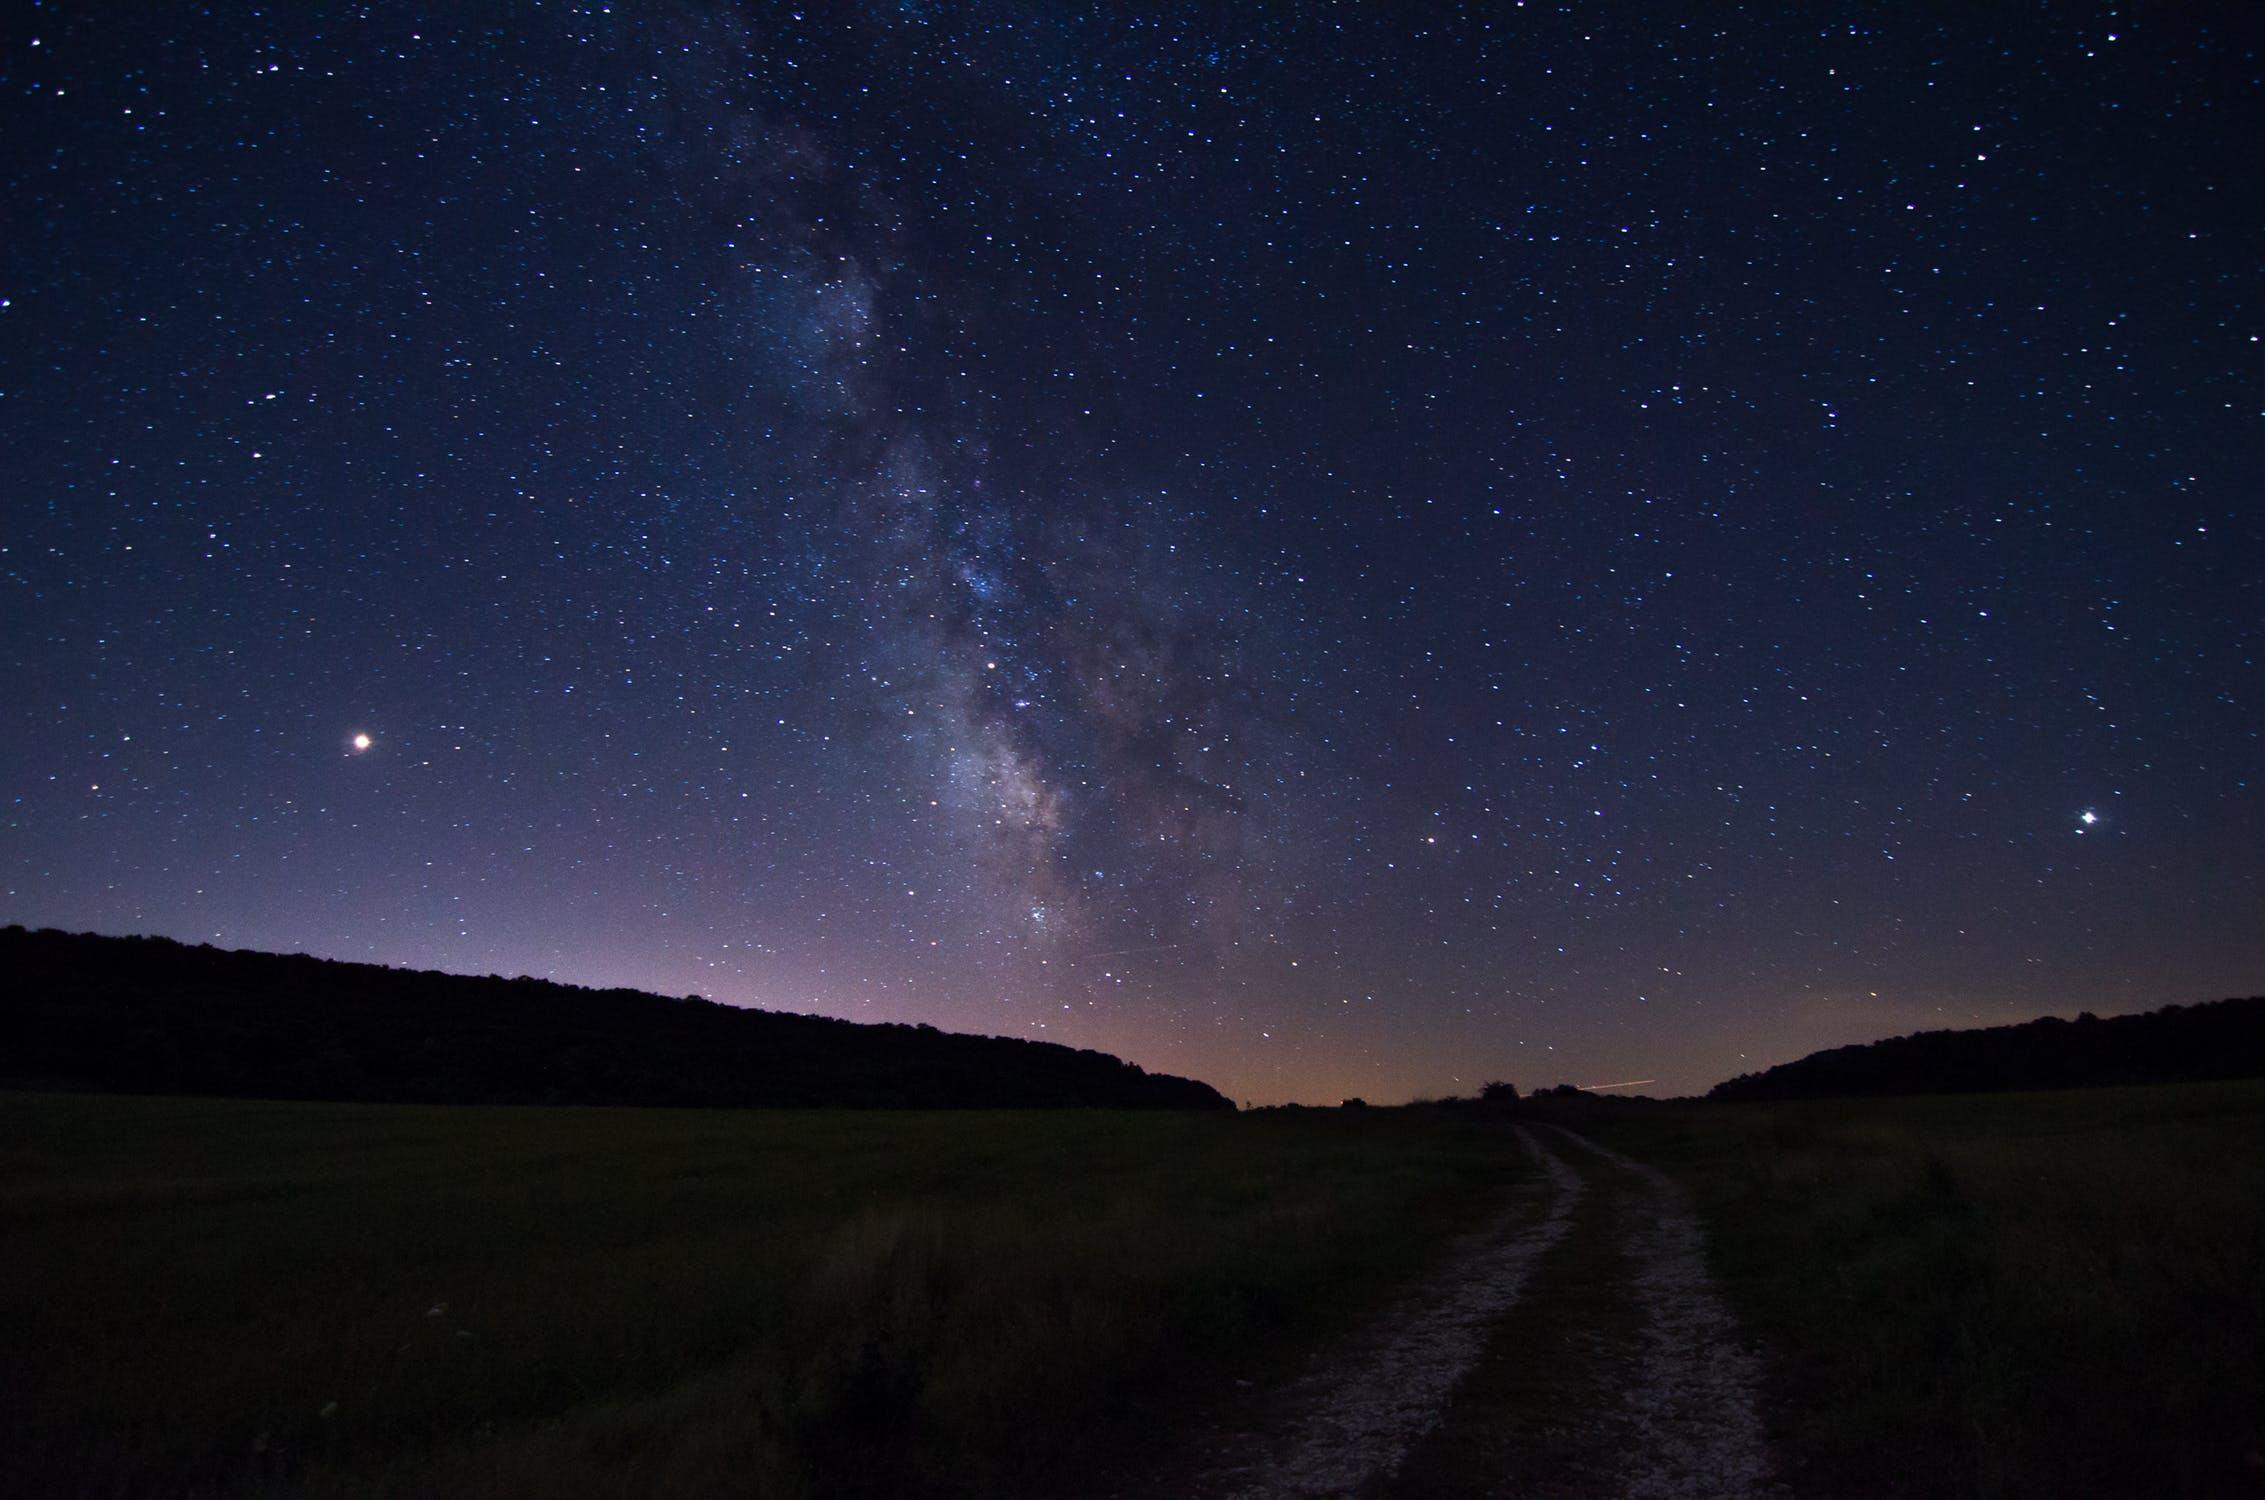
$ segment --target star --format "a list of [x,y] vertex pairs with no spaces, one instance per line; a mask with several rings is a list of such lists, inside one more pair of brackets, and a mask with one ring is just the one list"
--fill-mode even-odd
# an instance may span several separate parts
[[374,744],[372,737],[367,732],[358,732],[351,736],[349,743],[352,751],[356,753],[368,752]]

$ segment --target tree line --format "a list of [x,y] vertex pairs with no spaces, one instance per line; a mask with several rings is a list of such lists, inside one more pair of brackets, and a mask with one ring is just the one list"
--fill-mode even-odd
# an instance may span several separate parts
[[399,1102],[815,1107],[994,1108],[1038,1107],[1231,1108],[1208,1084],[1147,1071],[1104,1053],[1037,1041],[947,1033],[925,1025],[865,1024],[527,978],[475,977],[181,943],[161,937],[117,937],[9,927],[0,932],[0,1085],[97,1091]]
[[1814,1097],[1971,1092],[2206,1081],[2265,1076],[2265,996],[2171,1006],[2150,1012],[2103,1019],[2086,1012],[2072,1021],[2049,1016],[2022,1024],[1966,1030],[1935,1030],[1827,1050],[1759,1072],[1741,1075],[1716,1086],[1707,1097],[1730,1100],[1773,1100]]

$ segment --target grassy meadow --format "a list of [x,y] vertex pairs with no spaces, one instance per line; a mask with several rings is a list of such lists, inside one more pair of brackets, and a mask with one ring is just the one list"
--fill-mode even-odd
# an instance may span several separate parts
[[1060,1493],[1145,1453],[1213,1393],[1277,1374],[1302,1348],[1371,1307],[1529,1169],[1506,1129],[1409,1116],[696,1111],[309,1104],[0,1093],[0,1398],[12,1436],[0,1448],[0,1494],[581,1495],[730,1492],[770,1495]]
[[[1453,1110],[1217,1114],[693,1111],[340,1105],[0,1093],[0,1394],[13,1434],[0,1448],[0,1495],[1089,1494],[1150,1468],[1221,1399],[1285,1375],[1316,1342],[1362,1318],[1531,1170],[1501,1123]],[[1773,1360],[1768,1418],[1797,1495],[2240,1494],[2264,1487],[2265,1083],[1754,1105],[1539,1105],[1533,1110],[1671,1171],[1695,1193],[1725,1290]],[[1613,1400],[1547,1352],[1553,1319],[1570,1350],[1635,1316],[1588,1267],[1618,1253],[1577,1233],[1539,1271],[1504,1381],[1541,1414]]]
[[2265,1082],[2020,1094],[1581,1110],[1565,1122],[1674,1173],[1695,1191],[1725,1291],[1776,1360],[1771,1416],[1798,1494],[2008,1496],[2265,1494]]

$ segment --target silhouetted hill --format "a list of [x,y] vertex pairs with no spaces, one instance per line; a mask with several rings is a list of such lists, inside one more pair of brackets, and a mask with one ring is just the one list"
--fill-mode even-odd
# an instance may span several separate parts
[[1231,1108],[1209,1085],[1146,1071],[1105,1054],[1046,1043],[743,1009],[622,989],[592,990],[532,979],[478,978],[139,938],[0,929],[0,1083],[23,1087],[364,1101],[742,1106]]
[[2265,997],[2249,997],[2104,1019],[2085,1014],[2071,1022],[2052,1016],[2022,1024],[1978,1029],[1932,1031],[1828,1050],[1717,1085],[1707,1097],[1728,1100],[1771,1100],[1813,1097],[1991,1091],[2184,1082],[2265,1076]]

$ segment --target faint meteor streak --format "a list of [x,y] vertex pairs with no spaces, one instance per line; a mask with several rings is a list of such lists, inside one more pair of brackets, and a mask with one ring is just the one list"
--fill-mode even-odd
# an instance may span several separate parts
[[1579,1092],[1595,1092],[1634,1087],[1655,1082],[1655,1078],[1648,1078],[1621,1082],[1575,1086]]
[[1186,946],[1179,943],[1163,944],[1102,951],[1077,956],[1069,962],[1076,964],[1097,959],[1174,951]]

